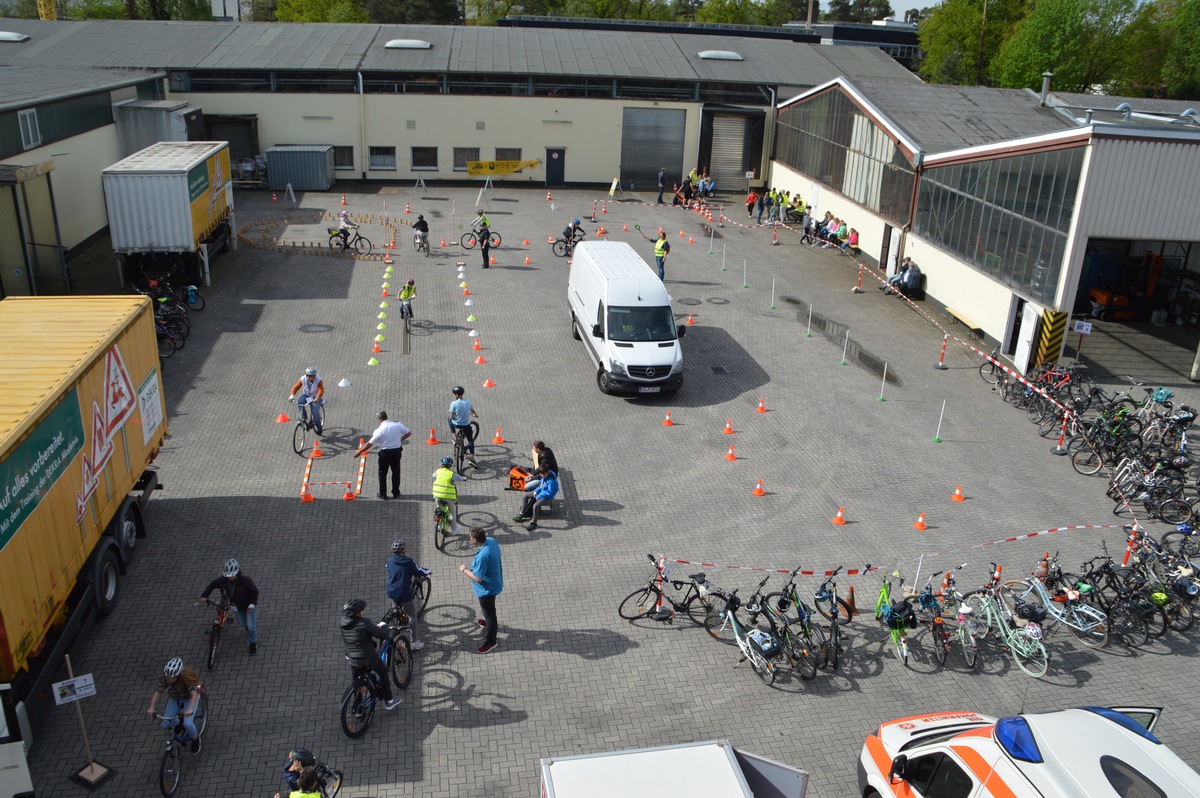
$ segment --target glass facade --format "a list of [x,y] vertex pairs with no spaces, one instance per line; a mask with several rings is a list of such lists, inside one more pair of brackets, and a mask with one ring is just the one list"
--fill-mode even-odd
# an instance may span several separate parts
[[778,116],[775,159],[861,204],[900,226],[907,224],[916,171],[899,146],[842,92],[831,90],[787,107]]
[[922,173],[913,231],[934,245],[1036,302],[1053,307],[1084,157],[1083,147],[1072,148],[941,167],[926,167]]

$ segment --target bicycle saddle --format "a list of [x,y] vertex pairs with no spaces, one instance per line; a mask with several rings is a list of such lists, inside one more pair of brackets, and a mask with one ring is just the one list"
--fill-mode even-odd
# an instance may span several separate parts
[[706,574],[702,572],[701,573],[693,574],[689,575],[689,579],[693,580],[698,584],[703,584],[706,580]]

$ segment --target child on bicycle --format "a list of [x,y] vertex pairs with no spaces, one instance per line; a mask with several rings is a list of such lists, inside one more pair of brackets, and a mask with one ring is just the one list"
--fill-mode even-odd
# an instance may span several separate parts
[[448,421],[451,437],[455,435],[458,430],[462,430],[467,448],[469,460],[473,467],[478,468],[478,464],[475,457],[474,439],[472,435],[471,424],[472,417],[478,418],[478,414],[473,407],[472,403],[464,398],[465,390],[462,386],[456,386],[451,390],[455,398],[448,407]]
[[429,225],[422,214],[418,214],[417,221],[411,226],[418,237],[422,248],[427,250],[428,246]]
[[163,729],[168,729],[182,721],[184,734],[177,738],[181,743],[190,741],[192,753],[198,753],[202,745],[196,728],[194,715],[200,696],[200,680],[193,668],[185,667],[182,658],[174,657],[167,663],[151,696],[151,702],[145,714],[153,717],[160,696],[165,692],[169,695],[165,711],[165,716],[161,723]]
[[346,658],[350,661],[352,668],[364,668],[374,671],[378,677],[378,684],[383,695],[385,709],[391,711],[401,703],[401,699],[393,697],[390,677],[379,653],[376,640],[383,641],[388,639],[389,632],[384,624],[374,624],[362,614],[368,604],[362,598],[352,598],[346,602],[343,608],[343,617],[339,624]]
[[447,455],[441,459],[440,467],[434,472],[432,491],[435,502],[440,499],[450,504],[451,508],[451,518],[453,523],[452,534],[459,534],[462,529],[458,522],[458,495],[455,483],[466,479],[456,474],[453,469],[454,463],[453,458]]
[[386,586],[386,594],[393,601],[393,605],[401,609],[407,614],[412,632],[410,649],[415,651],[423,648],[426,644],[419,639],[418,610],[414,602],[413,581],[418,575],[428,575],[431,571],[418,565],[406,554],[406,542],[398,538],[392,544],[391,549],[393,553],[386,562],[387,581]]
[[[296,785],[285,798],[323,798],[320,786],[320,780],[315,769],[306,767],[297,774]],[[277,792],[274,798],[283,798],[282,794]]]
[[351,221],[350,216],[348,211],[343,210],[340,215],[339,230],[339,234],[342,238],[344,248],[349,246],[350,229],[358,230],[359,225]]
[[415,294],[415,278],[409,278],[399,294],[401,309],[401,318],[413,318],[413,314],[411,301]]

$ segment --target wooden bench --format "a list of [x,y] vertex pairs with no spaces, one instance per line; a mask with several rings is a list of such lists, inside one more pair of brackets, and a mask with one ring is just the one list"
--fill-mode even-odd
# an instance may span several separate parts
[[983,340],[983,332],[981,327],[967,317],[961,312],[948,307],[945,310],[945,314],[952,323],[956,322],[968,328],[969,332],[969,337],[979,340]]

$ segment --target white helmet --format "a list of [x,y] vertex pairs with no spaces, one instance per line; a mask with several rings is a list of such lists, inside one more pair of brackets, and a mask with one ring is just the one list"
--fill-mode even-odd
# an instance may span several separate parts
[[341,216],[345,218],[349,218],[349,212],[344,210],[342,211],[341,212]]
[[182,658],[176,657],[170,660],[163,669],[163,675],[169,679],[173,679],[177,677],[181,674],[184,664]]
[[317,371],[315,367],[309,367],[305,369],[305,374],[308,376],[317,376]]
[[235,559],[231,558],[226,561],[224,565],[224,577],[233,577],[237,576],[240,570],[240,563]]

